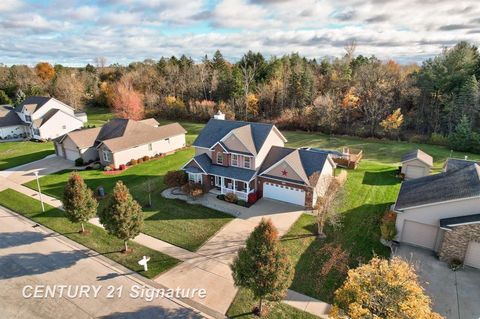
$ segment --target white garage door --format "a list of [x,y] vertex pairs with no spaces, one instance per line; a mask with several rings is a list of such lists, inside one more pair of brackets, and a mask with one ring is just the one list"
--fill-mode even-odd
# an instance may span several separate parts
[[303,206],[305,205],[305,192],[302,190],[297,188],[289,187],[272,183],[265,182],[263,185],[263,197],[269,198],[277,200],[291,203]]
[[79,154],[80,153],[76,150],[65,149],[66,159],[74,161],[78,158],[80,157]]
[[56,144],[54,144],[57,156],[62,157],[64,156],[62,146],[55,143]]
[[464,264],[472,267],[479,268],[480,270],[480,243],[478,242],[473,242],[473,241],[469,243],[465,257],[464,262]]
[[407,168],[406,172],[406,176],[408,179],[412,179],[422,177],[425,175],[425,168],[420,166],[408,165]]
[[434,248],[438,230],[438,227],[407,220],[405,220],[403,229],[402,234],[401,241],[414,245],[434,250]]

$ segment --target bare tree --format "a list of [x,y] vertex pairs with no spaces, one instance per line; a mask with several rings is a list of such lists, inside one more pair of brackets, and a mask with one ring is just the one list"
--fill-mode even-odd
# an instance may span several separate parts
[[324,232],[324,227],[327,222],[334,224],[338,223],[339,213],[339,207],[342,202],[342,194],[341,189],[343,185],[342,181],[334,177],[326,178],[318,183],[328,186],[324,193],[320,192],[323,187],[315,187],[314,192],[317,197],[317,201],[313,211],[316,217],[317,223],[317,237],[320,239],[326,238],[326,234]]
[[245,111],[245,120],[248,120],[248,96],[250,89],[250,87],[253,82],[254,81],[257,70],[257,62],[255,61],[254,60],[252,66],[248,66],[247,60],[245,59],[241,66],[242,73],[244,82],[244,89]]
[[355,51],[357,46],[356,41],[353,39],[346,44],[344,48],[346,52],[345,55],[345,57],[349,63],[354,57]]
[[101,56],[97,57],[95,57],[94,62],[97,68],[99,68],[103,69],[106,65],[107,61],[105,57]]

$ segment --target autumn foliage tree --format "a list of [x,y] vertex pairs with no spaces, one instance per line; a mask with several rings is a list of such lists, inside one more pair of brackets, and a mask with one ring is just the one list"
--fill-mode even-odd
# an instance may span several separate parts
[[245,248],[240,249],[231,267],[235,284],[237,286],[249,289],[259,301],[259,305],[256,312],[260,315],[264,314],[263,303],[264,299],[275,301],[281,300],[286,294],[287,290],[291,283],[294,275],[294,270],[286,252],[281,246],[279,241],[277,229],[273,225],[271,220],[262,219],[258,226],[256,227],[247,240]]
[[380,125],[388,135],[396,136],[404,120],[404,117],[402,113],[400,108],[398,108],[391,114],[386,117],[380,124]]
[[113,189],[113,193],[104,209],[99,212],[100,222],[105,228],[109,234],[113,235],[124,241],[124,252],[128,252],[128,240],[135,238],[140,233],[143,226],[143,214],[142,209],[136,200],[134,200],[127,187],[123,183],[122,181],[118,181]]
[[139,120],[143,119],[144,115],[144,106],[141,94],[134,90],[131,80],[123,76],[120,81],[113,86],[112,92],[108,96],[110,100],[110,104],[116,117],[127,119]]
[[92,190],[88,188],[81,176],[76,171],[70,175],[68,182],[65,186],[62,201],[63,206],[66,215],[69,220],[74,223],[81,222],[81,232],[85,233],[84,223],[96,215],[98,204],[93,194]]
[[327,180],[328,186],[327,190],[323,195],[318,194],[318,199],[313,211],[316,216],[317,224],[317,236],[321,239],[326,237],[324,230],[325,225],[327,221],[334,223],[339,215],[339,205],[341,202],[341,190],[342,184],[339,180],[334,177]]
[[442,317],[431,310],[431,301],[418,282],[418,278],[412,265],[399,257],[395,257],[391,260],[375,257],[370,262],[355,269],[349,270],[345,283],[335,293],[335,302],[330,316],[334,318],[349,318],[353,319],[368,318],[436,319]]
[[37,75],[41,80],[45,82],[49,81],[53,78],[55,74],[55,70],[53,66],[50,64],[46,62],[39,62],[35,67],[35,71]]

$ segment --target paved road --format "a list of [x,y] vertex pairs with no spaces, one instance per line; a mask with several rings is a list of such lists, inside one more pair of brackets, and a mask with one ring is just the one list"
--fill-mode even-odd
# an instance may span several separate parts
[[[143,286],[144,282],[134,276],[129,275],[123,267],[108,262],[101,258],[89,256],[86,250],[59,235],[38,227],[32,227],[33,223],[11,213],[0,207],[0,300],[1,318],[161,318],[200,318],[200,314],[175,299],[158,298],[150,302],[143,299],[131,299],[128,294],[135,285]],[[60,297],[41,299],[27,299],[22,296],[22,291],[26,285],[90,285],[94,287],[102,287],[96,299],[90,290],[90,297],[76,298]],[[123,287],[122,297],[107,299],[108,285],[115,287]]]

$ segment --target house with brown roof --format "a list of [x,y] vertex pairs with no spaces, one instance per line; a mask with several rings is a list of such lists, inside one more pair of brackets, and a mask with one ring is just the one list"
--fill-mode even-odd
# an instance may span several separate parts
[[98,160],[104,165],[112,165],[116,168],[123,164],[126,164],[133,159],[137,159],[147,156],[151,157],[157,155],[171,153],[186,146],[185,135],[186,131],[180,124],[175,123],[159,126],[157,121],[153,119],[148,119],[140,121],[136,121],[127,119],[113,119],[100,128],[93,128],[77,130],[64,135],[55,140],[55,150],[57,155],[73,161],[81,157],[85,163]]
[[19,137],[39,139],[53,139],[74,130],[82,127],[87,120],[87,115],[82,112],[77,112],[71,107],[62,102],[51,97],[36,96],[32,96],[27,98],[20,104],[14,108],[7,106],[2,106],[0,113],[0,138],[15,138]]
[[195,155],[183,168],[187,173],[190,181],[203,184],[206,189],[213,193],[224,194],[233,193],[240,199],[247,201],[250,194],[256,193],[258,197],[264,197],[295,204],[310,208],[314,206],[318,197],[324,194],[333,175],[336,166],[330,154],[303,149],[287,148],[283,146],[287,140],[275,125],[271,124],[224,120],[217,117],[209,121],[194,142]]

